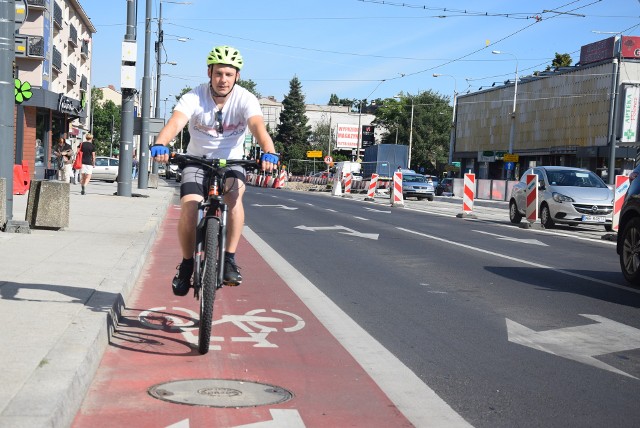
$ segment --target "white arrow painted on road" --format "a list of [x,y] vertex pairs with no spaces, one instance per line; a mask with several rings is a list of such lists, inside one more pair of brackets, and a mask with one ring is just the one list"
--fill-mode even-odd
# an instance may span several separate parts
[[269,409],[273,420],[254,423],[233,427],[236,428],[305,428],[305,425],[296,409]]
[[[270,409],[270,412],[273,419],[269,421],[258,422],[234,427],[235,428],[305,428],[305,425],[300,416],[298,411],[294,409]],[[189,428],[190,426],[189,419],[185,419],[177,423],[167,426],[167,428]]]
[[338,225],[334,226],[316,227],[312,227],[302,225],[294,227],[302,230],[306,230],[316,232],[314,231],[335,230],[342,230],[344,231],[339,233],[353,236],[375,240],[379,239],[378,238],[379,234],[367,233],[362,233],[346,227]]
[[640,348],[640,330],[597,315],[580,314],[582,316],[597,322],[587,325],[537,332],[508,319],[506,321],[509,341],[515,343],[616,373],[636,379],[636,377],[630,375],[595,358],[596,356],[636,349]]
[[291,207],[279,204],[273,205],[254,204],[253,205],[253,206],[260,207],[274,207],[283,209],[288,210],[296,210],[299,208],[295,207]]
[[506,240],[511,241],[528,244],[543,246],[548,246],[548,245],[542,242],[535,239],[525,239],[510,237],[502,235],[487,232],[478,230],[472,230],[472,231],[492,236],[494,236],[501,240]]

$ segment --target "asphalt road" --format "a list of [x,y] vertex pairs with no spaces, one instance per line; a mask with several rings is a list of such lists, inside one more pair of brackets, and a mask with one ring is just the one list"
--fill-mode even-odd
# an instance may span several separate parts
[[636,402],[640,392],[640,293],[624,284],[613,243],[597,239],[605,230],[593,228],[562,228],[553,232],[522,229],[509,224],[506,205],[496,205],[496,215],[474,220],[456,218],[457,208],[443,201],[408,204],[406,209],[307,192],[253,188],[246,195],[247,225],[361,326],[406,365],[468,422],[477,427],[550,426],[636,426],[640,413]]

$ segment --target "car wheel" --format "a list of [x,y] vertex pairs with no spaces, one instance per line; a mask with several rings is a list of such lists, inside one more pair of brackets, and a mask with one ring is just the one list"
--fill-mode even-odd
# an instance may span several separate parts
[[541,208],[541,212],[540,217],[542,225],[544,228],[549,229],[554,228],[555,224],[551,216],[550,210],[548,206],[549,205],[543,204]]
[[429,200],[427,201],[431,201],[430,202],[434,200],[434,197],[433,196],[431,197],[426,198]]
[[613,225],[609,224],[606,224],[604,227],[606,232],[612,232],[613,230]]
[[621,243],[620,264],[623,275],[628,282],[635,285],[640,285],[640,217],[636,217],[629,221],[622,232]]
[[521,222],[522,216],[518,210],[515,200],[511,200],[509,206],[509,216],[511,223],[518,224]]

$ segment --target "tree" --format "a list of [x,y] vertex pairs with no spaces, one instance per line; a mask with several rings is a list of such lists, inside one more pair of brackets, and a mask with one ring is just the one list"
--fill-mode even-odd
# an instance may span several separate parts
[[94,144],[96,148],[96,154],[106,156],[112,154],[114,149],[117,153],[119,147],[121,123],[121,107],[116,105],[113,101],[109,100],[104,103],[104,99],[102,90],[93,87],[91,93],[93,112],[93,126]]
[[306,109],[304,96],[302,92],[300,80],[295,76],[290,82],[290,90],[282,102],[283,108],[280,114],[280,123],[277,127],[276,143],[276,147],[281,153],[284,164],[293,159],[304,159],[306,156],[306,152],[310,147],[309,141],[311,134],[311,128],[308,124],[308,119],[305,114]]
[[[184,127],[179,135],[179,141],[178,145],[185,153],[190,141],[189,124],[188,122]],[[187,86],[182,89],[179,95],[174,98],[176,98],[176,102],[179,101],[182,96],[192,90],[192,88]]]
[[240,86],[246,89],[258,98],[258,99],[262,98],[261,94],[258,92],[256,88],[257,84],[251,80],[247,80],[239,79],[237,83]]
[[436,174],[439,170],[438,165],[447,161],[451,122],[452,108],[449,104],[449,98],[429,90],[416,95],[402,94],[399,100],[394,98],[376,101],[376,107],[374,124],[383,126],[388,132],[382,136],[382,144],[395,144],[397,135],[397,143],[408,145],[411,133],[410,127],[412,102],[413,100],[413,128],[412,141],[411,168],[417,170],[423,167],[426,173]]
[[561,54],[557,52],[556,51],[555,56],[555,57],[552,61],[551,65],[548,65],[545,70],[545,71],[549,71],[553,68],[563,67],[567,67],[571,66],[573,60],[572,59],[569,53]]

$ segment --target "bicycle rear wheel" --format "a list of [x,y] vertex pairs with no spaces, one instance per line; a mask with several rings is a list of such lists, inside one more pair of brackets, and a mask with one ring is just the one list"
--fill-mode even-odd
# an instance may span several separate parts
[[219,229],[219,220],[215,218],[209,218],[207,222],[204,245],[204,254],[202,264],[200,283],[201,284],[200,307],[200,319],[198,349],[200,354],[206,354],[209,349],[212,328],[213,308],[217,286],[218,277]]

